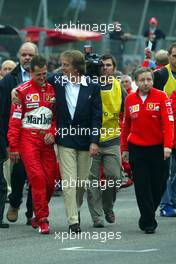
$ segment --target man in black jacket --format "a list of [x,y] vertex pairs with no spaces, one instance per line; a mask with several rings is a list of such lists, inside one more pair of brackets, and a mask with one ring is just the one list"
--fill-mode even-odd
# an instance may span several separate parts
[[[29,71],[30,67],[30,63],[32,59],[38,52],[36,45],[30,42],[26,42],[20,47],[19,52],[19,59],[20,63],[16,66],[14,70],[5,76],[0,82],[0,92],[2,99],[3,104],[2,109],[4,133],[6,138],[7,133],[9,118],[11,102],[11,93],[12,89],[16,87],[21,83],[26,81],[30,79]],[[20,205],[22,201],[23,188],[25,183],[26,175],[23,164],[21,161],[13,165],[11,177],[11,183],[12,191],[9,196],[9,200],[10,204],[7,214],[7,219],[12,222],[16,222],[18,218],[18,212]],[[32,202],[31,193],[29,192],[27,203],[27,210],[26,214],[27,220],[27,224],[30,224],[30,220],[32,216]],[[8,147],[7,138],[6,140],[6,144]]]
[[84,56],[80,51],[74,50],[66,51],[61,54],[61,70],[64,75],[55,75],[48,80],[56,89],[57,120],[58,150],[61,173],[62,179],[64,199],[68,223],[70,232],[76,233],[80,232],[79,213],[83,201],[83,197],[88,177],[91,164],[91,156],[96,155],[98,151],[98,145],[100,133],[100,129],[102,124],[102,106],[101,102],[100,89],[99,85],[92,82],[89,77],[85,77],[85,61]]

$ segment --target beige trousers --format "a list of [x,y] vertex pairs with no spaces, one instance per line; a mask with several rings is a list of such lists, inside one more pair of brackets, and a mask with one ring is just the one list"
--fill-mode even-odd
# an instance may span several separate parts
[[62,182],[64,201],[65,207],[68,223],[70,225],[77,223],[78,223],[78,212],[80,209],[83,202],[83,198],[86,186],[86,182],[88,179],[88,177],[90,170],[92,160],[89,155],[89,151],[82,151],[64,147],[62,146],[58,146],[58,155],[59,159]]

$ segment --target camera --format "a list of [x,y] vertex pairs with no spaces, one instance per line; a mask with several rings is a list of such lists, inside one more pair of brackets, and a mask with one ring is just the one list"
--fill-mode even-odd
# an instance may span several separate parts
[[89,76],[91,77],[89,78],[93,78],[94,76],[99,77],[100,75],[100,69],[103,64],[102,63],[100,59],[100,56],[98,54],[92,53],[92,47],[90,46],[84,46],[85,59],[86,63],[86,75]]

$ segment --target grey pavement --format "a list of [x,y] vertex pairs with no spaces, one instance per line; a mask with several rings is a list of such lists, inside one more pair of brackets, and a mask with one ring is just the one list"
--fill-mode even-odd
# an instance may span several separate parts
[[88,211],[86,197],[81,212],[81,227],[83,232],[75,237],[70,237],[67,232],[68,228],[66,220],[63,201],[63,197],[53,197],[50,203],[50,220],[51,234],[47,235],[42,235],[30,227],[25,225],[25,206],[26,194],[24,197],[24,201],[19,212],[19,218],[17,222],[10,225],[10,229],[0,229],[0,264],[56,264],[60,263],[85,264],[114,264],[156,264],[171,264],[175,263],[176,255],[176,218],[163,218],[159,216],[159,212],[157,212],[158,228],[155,234],[146,235],[138,229],[137,225],[139,214],[136,203],[133,187],[122,189],[117,195],[117,199],[115,207],[116,219],[116,223],[112,224],[106,223],[105,228],[97,229],[92,227],[91,219]]

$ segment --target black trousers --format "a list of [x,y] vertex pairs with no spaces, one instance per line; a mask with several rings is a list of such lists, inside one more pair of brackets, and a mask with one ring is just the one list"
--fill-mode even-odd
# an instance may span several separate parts
[[129,146],[129,159],[133,174],[135,191],[137,202],[141,216],[140,219],[140,225],[144,228],[152,226],[157,226],[157,223],[155,219],[155,212],[160,202],[162,196],[166,187],[166,184],[168,176],[169,164],[169,160],[164,161],[163,145],[161,145],[146,147],[141,147],[130,143]]
[[6,198],[7,192],[7,184],[3,174],[3,162],[0,162],[0,222],[2,222],[3,218],[4,211]]
[[[21,159],[18,163],[14,164],[12,171],[11,178],[11,185],[12,191],[10,195],[9,196],[9,201],[11,206],[15,208],[19,208],[21,203],[22,203],[23,191],[24,186],[27,178],[26,175],[26,174],[22,160]],[[27,209],[26,216],[28,218],[32,217],[33,213],[32,204],[32,198],[31,189],[29,188],[26,205]]]

